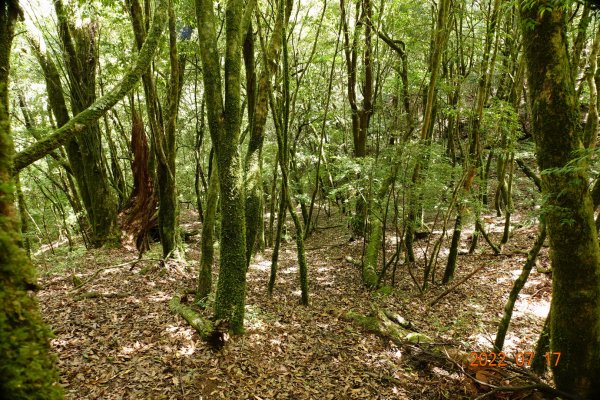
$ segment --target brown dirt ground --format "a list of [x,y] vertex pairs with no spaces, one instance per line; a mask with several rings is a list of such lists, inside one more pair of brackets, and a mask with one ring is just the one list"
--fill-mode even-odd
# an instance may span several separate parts
[[[460,255],[456,281],[484,262],[486,267],[431,308],[428,303],[446,288],[437,285],[420,295],[404,264],[397,267],[395,291],[388,295],[367,291],[362,287],[358,268],[344,259],[348,255],[360,260],[362,241],[350,242],[343,219],[335,218],[320,221],[321,226],[339,226],[318,231],[306,243],[310,277],[311,304],[308,308],[298,305],[300,296],[294,241],[284,244],[280,258],[280,271],[274,295],[270,299],[266,293],[270,264],[270,251],[257,256],[248,273],[246,334],[230,339],[222,351],[212,351],[181,318],[170,313],[168,303],[174,293],[185,288],[194,288],[198,262],[199,237],[187,244],[186,261],[170,262],[163,268],[156,260],[108,268],[135,259],[136,255],[119,249],[80,251],[61,256],[45,254],[35,260],[42,274],[39,298],[45,318],[56,334],[51,344],[58,357],[67,399],[453,399],[477,397],[471,384],[463,376],[411,362],[408,352],[387,340],[366,332],[345,316],[349,310],[368,314],[373,305],[393,310],[412,322],[417,330],[434,338],[436,342],[467,352],[490,349],[506,299],[536,234],[535,226],[517,229],[501,256],[494,256],[485,242],[481,242],[475,255]],[[547,311],[551,286],[550,275],[534,270],[517,303],[505,349],[509,357],[517,351],[533,351]],[[418,254],[433,243],[434,235],[417,243]],[[488,218],[488,230],[501,229],[501,218]],[[81,289],[74,291],[73,276],[85,281],[94,278]],[[542,250],[540,266],[547,267],[547,249]],[[156,245],[145,258],[156,258],[159,250]],[[437,273],[442,274],[445,260],[442,252]],[[94,293],[102,297],[81,298],[82,293]],[[415,266],[412,273],[420,279],[421,267]],[[463,246],[467,246],[469,232],[463,232]]]

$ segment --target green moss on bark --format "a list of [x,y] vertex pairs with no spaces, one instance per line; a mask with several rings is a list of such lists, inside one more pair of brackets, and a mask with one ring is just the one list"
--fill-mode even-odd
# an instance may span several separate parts
[[[196,9],[199,29],[198,33],[203,72],[209,129],[215,150],[218,167],[221,207],[220,270],[215,301],[215,318],[228,321],[232,333],[243,333],[246,285],[246,242],[243,174],[240,155],[238,149],[241,123],[240,104],[242,34],[246,32],[247,27],[243,28],[242,17],[244,13],[243,0],[228,1],[225,13],[226,24],[225,69],[224,79],[226,83],[223,102],[221,78],[221,64],[217,47],[216,24],[212,1],[206,0],[196,0]],[[249,2],[247,6],[251,11],[253,3]]]
[[37,303],[30,291],[36,287],[35,269],[20,246],[20,236],[18,219],[14,204],[14,194],[15,188],[12,172],[12,158],[14,151],[10,130],[8,91],[9,63],[14,27],[20,11],[16,2],[1,2],[0,7],[0,305],[0,398],[13,400],[38,399],[62,399],[62,392],[58,384],[58,374],[55,364],[55,359],[50,351],[49,340],[52,334],[41,318]]
[[217,205],[219,194],[218,174],[214,163],[209,180],[209,186],[206,206],[206,210],[202,227],[200,268],[198,280],[197,296],[198,300],[207,298],[212,289],[212,269],[214,257],[214,239]]
[[526,9],[521,9],[532,113],[533,131],[542,178],[542,186],[546,199],[545,209],[553,274],[553,292],[551,308],[550,337],[551,351],[561,352],[560,362],[553,367],[554,379],[558,389],[589,399],[600,398],[600,387],[597,383],[600,376],[600,250],[594,222],[592,199],[588,189],[588,167],[584,160],[574,161],[574,151],[582,148],[582,129],[579,119],[579,110],[572,73],[567,52],[565,8],[557,6],[549,8],[546,1],[535,1]]
[[367,245],[362,265],[362,276],[363,284],[371,289],[376,288],[378,281],[378,276],[376,272],[378,261],[379,250],[382,242],[382,225],[380,220],[374,217],[371,222],[370,234]]

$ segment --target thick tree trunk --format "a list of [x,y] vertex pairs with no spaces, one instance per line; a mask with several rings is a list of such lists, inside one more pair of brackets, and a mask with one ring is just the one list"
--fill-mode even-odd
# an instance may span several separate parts
[[553,276],[552,312],[550,325],[551,351],[561,353],[560,363],[553,366],[554,378],[558,389],[575,394],[586,399],[596,399],[600,397],[600,290],[600,251],[595,227],[592,200],[588,188],[588,168],[584,160],[572,161],[577,156],[572,153],[582,147],[583,132],[579,118],[579,111],[567,49],[565,8],[555,5],[548,9],[549,3],[545,1],[534,1],[529,8],[521,7],[530,99],[533,117],[533,131],[542,178],[543,192],[547,200],[546,212]]
[[126,247],[134,244],[140,255],[148,250],[150,245],[148,236],[151,229],[156,226],[157,220],[156,211],[157,200],[152,177],[149,170],[149,162],[150,152],[142,119],[132,102],[131,152],[133,156],[131,167],[133,178],[133,189],[127,203],[119,216],[122,233],[121,241]]
[[10,55],[15,25],[21,11],[16,1],[2,2],[0,4],[0,304],[2,304],[0,311],[0,397],[10,399],[58,399],[62,398],[54,356],[50,353],[49,340],[51,333],[41,318],[36,299],[29,293],[36,288],[35,270],[24,250],[20,247],[21,239],[17,213],[14,205],[15,195],[15,185],[12,164],[14,149],[10,131],[10,120],[8,95],[9,79]]

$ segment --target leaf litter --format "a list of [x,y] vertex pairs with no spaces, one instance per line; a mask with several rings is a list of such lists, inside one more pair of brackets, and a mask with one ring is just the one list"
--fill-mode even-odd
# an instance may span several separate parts
[[[359,268],[344,260],[347,255],[360,260],[362,241],[350,242],[343,227],[317,231],[306,243],[309,270],[311,305],[301,307],[295,247],[293,242],[283,244],[279,262],[280,268],[273,296],[269,298],[266,291],[270,268],[270,250],[256,256],[248,274],[245,335],[232,337],[221,351],[215,352],[180,318],[170,313],[168,303],[173,293],[196,286],[199,237],[187,244],[186,263],[181,261],[132,263],[115,268],[107,268],[129,261],[136,256],[122,249],[91,250],[81,259],[68,258],[69,268],[43,274],[39,299],[43,315],[56,333],[51,345],[57,356],[67,399],[454,399],[476,397],[477,388],[458,374],[411,361],[411,352],[364,330],[346,317],[348,310],[368,315],[375,306],[392,310],[410,321],[417,330],[464,352],[489,350],[516,272],[522,267],[524,256],[535,236],[535,227],[518,230],[500,256],[495,256],[482,244],[475,255],[460,255],[456,280],[483,263],[490,265],[430,308],[427,304],[445,289],[435,286],[421,295],[407,271],[408,266],[400,266],[396,276],[396,289],[389,295],[366,291],[361,284]],[[506,352],[532,351],[544,321],[540,308],[547,304],[551,286],[549,275],[534,271],[516,306],[506,345]],[[74,275],[83,281],[95,275],[84,288],[74,289]],[[541,263],[548,264],[545,248],[540,256]],[[82,292],[97,294],[88,298],[75,297]],[[38,262],[40,269],[48,268],[48,260]],[[417,265],[412,273],[418,277],[420,272]],[[214,282],[218,269],[214,266]]]

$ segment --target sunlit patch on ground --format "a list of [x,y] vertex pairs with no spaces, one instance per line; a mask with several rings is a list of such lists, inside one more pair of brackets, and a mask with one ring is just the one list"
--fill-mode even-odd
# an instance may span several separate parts
[[[211,350],[188,324],[170,312],[167,304],[173,294],[196,286],[198,262],[175,263],[163,269],[157,262],[147,262],[133,269],[127,266],[100,273],[81,290],[103,294],[126,293],[126,297],[102,297],[76,300],[72,293],[71,270],[85,281],[98,270],[133,259],[132,254],[122,251],[95,250],[63,261],[70,269],[46,269],[51,275],[44,278],[39,296],[44,315],[57,334],[51,343],[58,356],[67,399],[119,399],[123,398],[202,399],[436,399],[461,398],[460,377],[436,366],[429,369],[411,362],[411,355],[389,341],[368,333],[346,318],[348,310],[368,315],[374,307],[391,309],[412,322],[416,330],[466,352],[490,349],[507,296],[524,263],[523,251],[527,251],[534,236],[512,238],[502,256],[494,257],[485,243],[481,243],[476,254],[459,256],[455,283],[483,262],[487,266],[432,307],[427,304],[448,287],[433,285],[421,295],[404,264],[399,264],[396,275],[396,289],[390,293],[374,293],[362,287],[359,268],[343,260],[348,255],[359,261],[363,246],[361,241],[348,242],[348,236],[343,224],[339,230],[327,229],[308,239],[307,248],[311,305],[301,306],[295,242],[284,243],[280,255],[278,276],[273,296],[269,297],[266,291],[271,264],[270,251],[256,257],[249,269],[245,335],[231,337],[222,352]],[[532,351],[548,310],[550,290],[549,277],[534,270],[517,303],[505,346],[508,351]],[[194,237],[195,242],[190,242],[188,258],[198,260],[199,237]],[[420,262],[410,268],[414,276],[420,280],[423,270]],[[446,253],[441,252],[436,273],[442,274]],[[213,303],[210,299],[204,315],[211,316]],[[393,254],[395,243],[389,241],[388,255]],[[420,241],[416,249],[426,249],[426,242]],[[544,252],[540,263],[548,263]],[[218,267],[213,275],[216,286]],[[187,305],[193,306],[193,295]],[[512,254],[514,248],[522,252]]]

